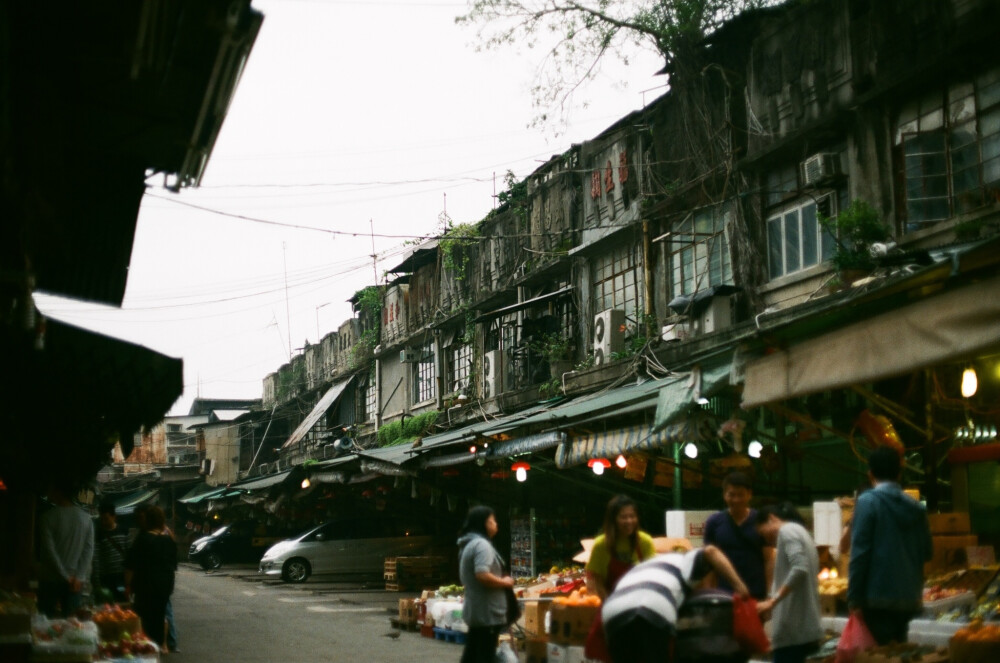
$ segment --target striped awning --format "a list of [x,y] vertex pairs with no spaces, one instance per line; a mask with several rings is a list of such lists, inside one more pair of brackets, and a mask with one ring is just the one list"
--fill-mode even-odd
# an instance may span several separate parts
[[548,432],[524,436],[508,440],[490,443],[488,449],[488,458],[505,458],[547,450],[558,446],[566,441],[566,433],[561,431]]
[[584,463],[593,458],[613,458],[620,454],[642,451],[652,451],[677,442],[700,441],[709,439],[715,435],[714,427],[707,417],[689,417],[681,421],[670,425],[655,434],[649,425],[636,425],[605,432],[573,437],[557,447],[555,458],[558,468],[565,468]]

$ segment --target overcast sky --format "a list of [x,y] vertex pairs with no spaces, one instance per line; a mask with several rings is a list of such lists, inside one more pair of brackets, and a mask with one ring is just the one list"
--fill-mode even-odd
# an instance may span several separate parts
[[303,347],[336,328],[352,314],[346,299],[394,265],[406,239],[435,233],[443,210],[457,223],[478,221],[490,210],[508,168],[521,180],[553,155],[593,137],[623,115],[662,94],[663,78],[652,75],[662,64],[652,52],[632,58],[631,66],[606,66],[598,80],[583,91],[566,127],[527,128],[535,114],[530,93],[540,55],[536,50],[476,53],[474,30],[453,23],[466,5],[446,0],[254,0],[253,6],[264,13],[264,22],[199,189],[170,193],[154,177],[140,210],[125,299],[121,310],[36,295],[42,313],[132,341],[184,360],[185,391],[170,414],[186,413],[193,398],[260,398],[264,379]]

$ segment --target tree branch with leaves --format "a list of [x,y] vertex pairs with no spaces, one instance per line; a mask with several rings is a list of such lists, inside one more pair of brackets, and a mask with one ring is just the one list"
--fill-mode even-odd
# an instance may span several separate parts
[[601,63],[610,55],[626,64],[639,48],[651,49],[664,57],[667,72],[671,73],[676,59],[726,22],[745,11],[774,3],[778,0],[639,0],[626,2],[611,0],[473,0],[467,13],[456,18],[457,24],[477,26],[480,48],[491,50],[517,46],[546,49],[536,72],[536,83],[533,88],[535,108],[539,109],[536,124],[549,121],[549,111],[558,109],[564,120],[574,93],[599,72]]

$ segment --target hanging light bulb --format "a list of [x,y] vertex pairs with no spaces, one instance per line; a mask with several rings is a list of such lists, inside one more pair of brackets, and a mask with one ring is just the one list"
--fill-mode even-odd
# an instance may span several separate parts
[[588,461],[588,465],[597,476],[601,476],[606,468],[610,468],[611,464],[609,460],[605,458],[593,458]]
[[696,459],[699,453],[698,448],[693,442],[690,442],[685,445],[684,449],[684,453],[688,458],[692,459]]
[[469,451],[471,454],[475,454],[477,452],[477,448],[474,444],[469,447]]
[[749,442],[748,449],[748,456],[755,458],[760,458],[762,453],[763,447],[762,443],[756,440]]
[[627,459],[621,454],[619,454],[615,462],[616,466],[621,469],[625,469],[627,466]]
[[970,398],[977,392],[978,386],[977,374],[974,368],[970,366],[964,370],[962,375],[961,392],[963,397]]
[[515,473],[515,477],[518,482],[522,482],[526,481],[527,476],[527,472],[530,468],[530,465],[526,462],[516,462],[511,468]]
[[310,479],[307,477],[302,480],[301,485],[300,483],[302,490],[307,489],[310,487],[311,483]]

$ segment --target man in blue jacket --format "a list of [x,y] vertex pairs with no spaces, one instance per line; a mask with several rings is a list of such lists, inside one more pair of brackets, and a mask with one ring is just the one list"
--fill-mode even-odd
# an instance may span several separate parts
[[875,449],[869,457],[869,477],[874,487],[857,498],[852,526],[848,594],[848,603],[853,614],[859,612],[878,644],[907,641],[909,621],[922,610],[923,571],[925,562],[932,558],[932,544],[926,511],[921,504],[903,492],[899,483],[902,468],[900,454],[893,448],[882,446]]

